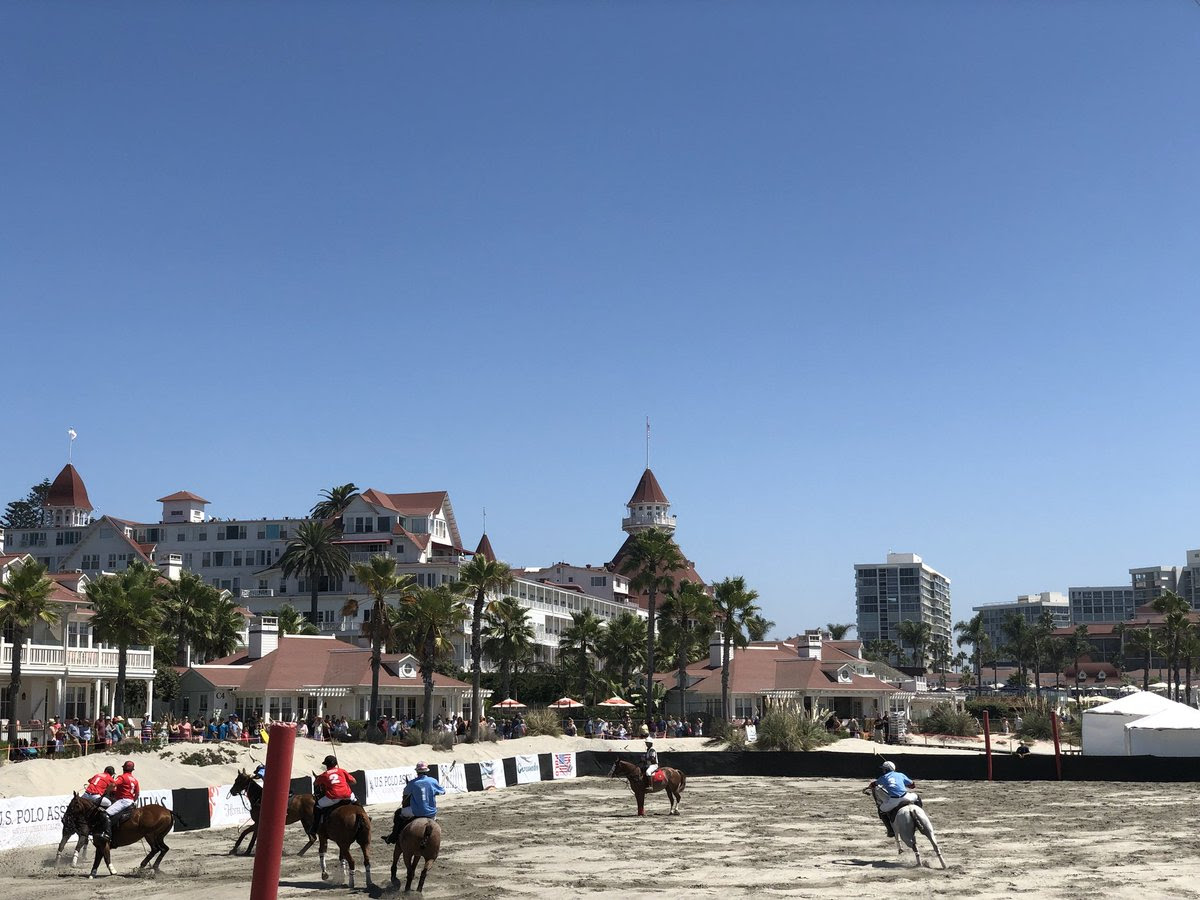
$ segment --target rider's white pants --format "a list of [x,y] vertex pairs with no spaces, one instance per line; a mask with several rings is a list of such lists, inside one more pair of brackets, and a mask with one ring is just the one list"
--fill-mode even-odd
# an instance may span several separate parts
[[133,805],[135,801],[131,799],[125,798],[113,802],[105,811],[110,818],[115,817],[121,812]]
[[656,764],[652,764],[647,766],[646,771],[646,775],[648,779],[651,776],[658,770],[659,766]]
[[919,796],[914,792],[909,791],[900,797],[894,797],[888,796],[879,806],[880,811],[886,813],[890,813],[906,801],[915,803]]
[[346,798],[336,798],[324,796],[317,801],[317,806],[323,809],[327,808],[341,802]]
[[106,809],[110,806],[112,801],[106,796],[97,795],[89,793],[84,793],[83,797],[98,805],[102,808]]

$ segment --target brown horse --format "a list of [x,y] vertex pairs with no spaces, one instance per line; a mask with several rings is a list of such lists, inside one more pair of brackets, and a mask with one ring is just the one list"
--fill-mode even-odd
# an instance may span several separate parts
[[[251,838],[246,853],[251,855],[257,838],[257,832],[260,815],[263,789],[250,773],[240,770],[229,792],[230,797],[244,794],[249,800],[252,823],[240,833],[229,854],[235,854],[244,838],[249,834]],[[315,800],[311,793],[293,795],[289,799],[287,809],[286,826],[300,821],[308,839],[307,843],[301,848],[298,855],[303,855],[315,843],[316,838],[312,831],[313,815]]]
[[332,839],[338,846],[343,873],[347,875],[350,889],[355,887],[355,865],[350,850],[352,844],[357,842],[361,849],[367,886],[371,886],[371,869],[369,853],[370,832],[371,828],[369,815],[356,802],[336,807],[324,815],[319,831],[320,842],[318,849],[322,879],[327,881],[330,877],[326,865],[327,840]]
[[71,860],[71,867],[75,866],[79,858],[81,851],[85,851],[90,831],[89,821],[97,808],[96,804],[74,791],[73,797],[64,811],[62,819],[62,837],[58,846],[55,859],[57,863],[70,837],[78,834],[78,839]]
[[113,873],[110,855],[111,848],[131,845],[145,839],[150,849],[138,868],[143,869],[157,853],[152,869],[156,872],[169,848],[164,839],[170,831],[178,817],[170,810],[160,804],[149,804],[134,809],[131,816],[113,829],[111,844],[103,838],[103,823],[96,817],[107,813],[96,809],[89,824],[93,833],[93,840],[95,848],[93,865],[88,878],[94,878],[102,859],[111,876]]
[[666,789],[670,804],[670,815],[678,814],[678,808],[686,782],[686,775],[677,769],[661,766],[656,773],[664,773],[662,780],[652,780],[649,790],[647,791],[641,768],[636,764],[618,759],[610,771],[608,777],[623,776],[627,778],[637,801],[638,815],[644,816],[644,803],[646,792],[653,793]]
[[423,859],[424,863],[416,891],[421,892],[430,866],[439,854],[442,835],[441,827],[434,819],[421,817],[411,820],[402,830],[400,838],[395,844],[391,869],[392,882],[398,882],[396,873],[399,859],[403,855],[407,876],[404,891],[408,892],[411,888],[418,859]]

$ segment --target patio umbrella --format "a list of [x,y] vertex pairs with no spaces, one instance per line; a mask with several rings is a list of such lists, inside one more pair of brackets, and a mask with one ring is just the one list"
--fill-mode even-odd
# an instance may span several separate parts
[[526,705],[520,702],[510,698],[509,698],[492,705],[492,708],[509,709],[526,708]]
[[603,701],[598,705],[603,706],[625,708],[632,708],[634,704],[619,697],[619,696],[615,696]]
[[1165,682],[1159,681],[1149,685],[1150,690],[1167,690],[1170,686]]
[[580,708],[586,705],[569,697],[564,697],[548,705],[551,708]]

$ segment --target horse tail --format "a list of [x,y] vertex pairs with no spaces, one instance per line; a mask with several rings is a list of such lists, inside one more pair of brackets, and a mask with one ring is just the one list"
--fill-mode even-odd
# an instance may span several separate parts
[[189,827],[187,822],[173,809],[170,810],[173,826],[177,825],[185,828]]
[[419,850],[423,850],[428,844],[433,831],[433,824],[432,820],[427,820],[423,835],[418,847]]
[[362,846],[366,846],[370,839],[369,832],[369,818],[363,810],[356,818],[355,841]]
[[677,790],[678,793],[682,793],[685,787],[687,778],[686,774],[680,770],[676,770],[679,775],[679,786]]

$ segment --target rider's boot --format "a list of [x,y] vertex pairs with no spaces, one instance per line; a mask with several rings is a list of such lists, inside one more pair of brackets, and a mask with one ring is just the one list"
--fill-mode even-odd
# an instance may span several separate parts
[[315,806],[313,816],[312,830],[310,837],[317,838],[319,834],[323,812],[323,808],[319,806]]
[[890,817],[882,811],[878,812],[879,817],[887,829],[887,835],[890,839],[895,837],[895,832]]
[[112,840],[112,831],[113,827],[112,822],[112,817],[106,814],[104,815],[103,830],[103,838],[104,842],[111,844]]

